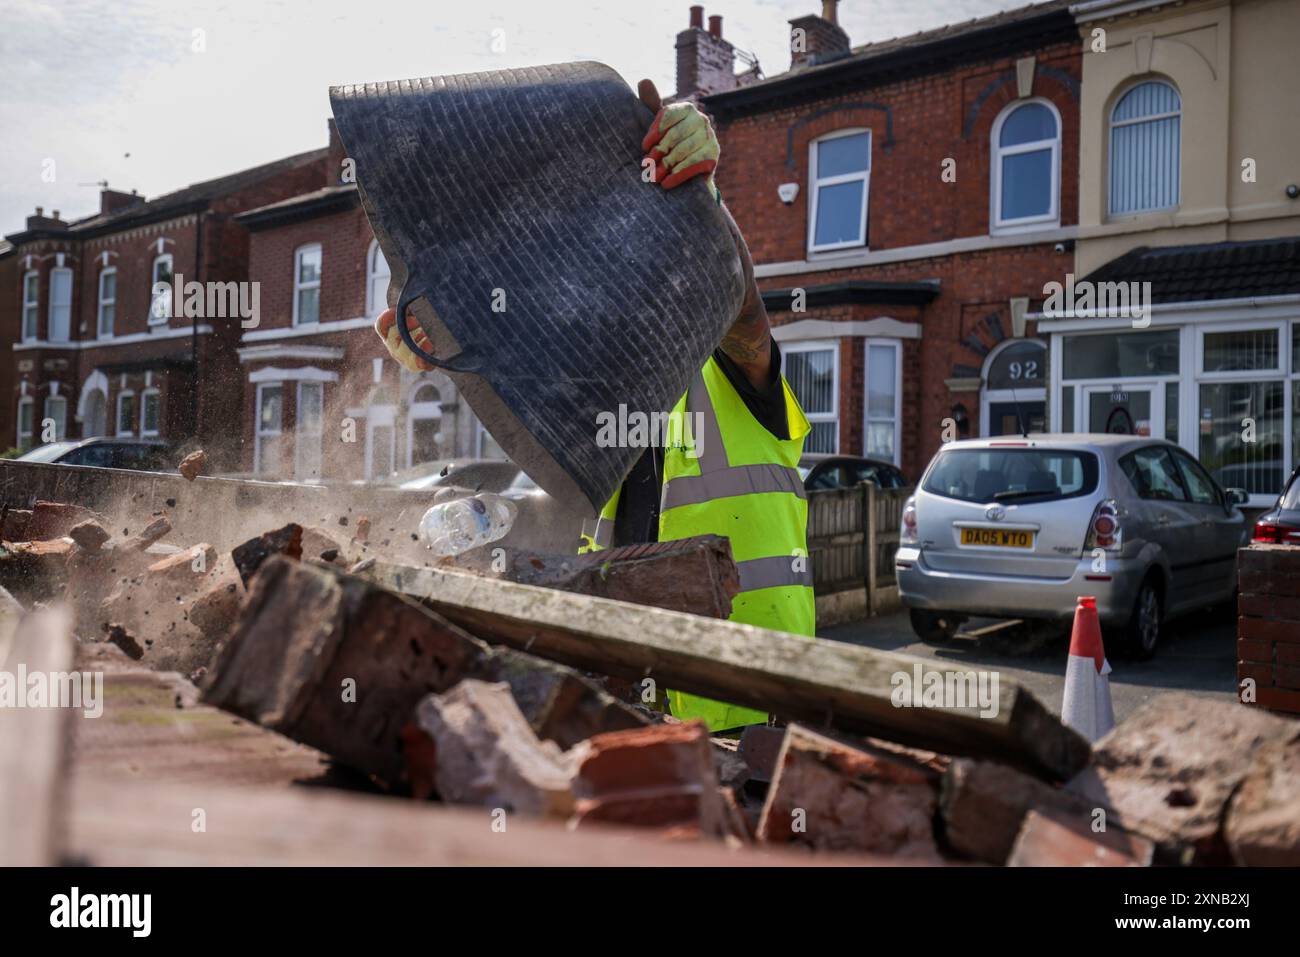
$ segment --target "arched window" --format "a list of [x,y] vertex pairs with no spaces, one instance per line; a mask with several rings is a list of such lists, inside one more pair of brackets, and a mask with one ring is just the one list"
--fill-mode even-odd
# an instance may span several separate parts
[[372,241],[367,258],[367,295],[366,316],[373,317],[387,308],[387,295],[390,278],[390,269],[385,257],[377,241]]
[[1118,99],[1111,114],[1110,139],[1109,211],[1113,216],[1176,207],[1179,201],[1181,98],[1172,85],[1164,81],[1146,81],[1135,86]]
[[849,129],[834,132],[810,143],[810,217],[808,249],[817,252],[865,245],[867,241],[867,218],[871,156],[871,130]]
[[1046,431],[1046,397],[1047,359],[1046,346],[1042,341],[1031,339],[1007,339],[993,349],[985,360],[981,398],[981,435],[989,436],[1018,434],[1022,428],[1031,433]]
[[1045,101],[1036,100],[1012,104],[996,120],[992,129],[992,203],[994,228],[1042,227],[1059,223],[1060,137],[1061,126],[1055,107]]

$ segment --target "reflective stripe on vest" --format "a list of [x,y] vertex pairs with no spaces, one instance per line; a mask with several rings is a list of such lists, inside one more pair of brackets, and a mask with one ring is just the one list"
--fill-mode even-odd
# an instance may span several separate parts
[[[730,620],[811,636],[815,633],[815,604],[806,541],[807,496],[796,468],[810,427],[787,384],[782,380],[791,439],[779,439],[758,422],[715,362],[710,358],[674,411],[684,413],[694,441],[689,448],[669,448],[666,453],[658,539],[665,541],[706,533],[728,536],[739,575],[739,592],[733,600]],[[669,699],[674,715],[682,719],[701,718],[714,732],[767,721],[764,712],[670,689]]]

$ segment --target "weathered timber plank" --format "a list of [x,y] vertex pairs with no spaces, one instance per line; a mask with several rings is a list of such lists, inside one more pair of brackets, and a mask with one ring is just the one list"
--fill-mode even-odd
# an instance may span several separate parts
[[[0,679],[12,682],[11,692],[19,697],[7,703],[0,718],[0,866],[37,866],[55,863],[65,809],[65,773],[70,747],[72,709],[67,707],[32,707],[35,702],[28,700],[26,682],[19,682],[20,675],[37,676],[51,684],[61,683],[73,664],[73,643],[68,616],[63,610],[40,610],[21,617],[8,642],[8,652],[0,666]],[[8,611],[0,610],[0,616],[13,618],[13,607],[8,605]]]
[[652,677],[661,685],[782,714],[815,727],[825,725],[949,753],[996,757],[1058,780],[1072,775],[1085,765],[1090,749],[1083,738],[1063,725],[1027,690],[1001,675],[995,716],[982,717],[978,706],[898,708],[891,702],[895,675],[961,672],[939,662],[648,607],[437,569],[375,564],[365,574],[378,583],[426,601],[434,610],[483,640],[505,644],[577,668],[633,679]]

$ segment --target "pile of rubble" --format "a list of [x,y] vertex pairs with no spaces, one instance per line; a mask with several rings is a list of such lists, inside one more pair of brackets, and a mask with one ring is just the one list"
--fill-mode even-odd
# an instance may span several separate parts
[[[900,672],[952,677],[952,666],[826,641],[813,641],[724,621],[738,585],[726,541],[710,537],[573,558],[503,549],[453,565],[431,563],[402,535],[376,542],[368,520],[336,520],[331,529],[288,524],[243,542],[194,542],[163,508],[120,527],[78,504],[44,502],[0,514],[0,583],[27,606],[64,602],[83,653],[91,646],[198,684],[201,701],[318,750],[395,801],[479,807],[489,818],[549,820],[569,833],[635,829],[676,846],[795,847],[829,860],[849,851],[883,863],[1035,865],[1300,864],[1300,723],[1242,706],[1168,694],[1154,700],[1092,748],[1015,683],[1003,680],[993,716],[971,707],[897,708],[892,695]],[[668,687],[773,711],[775,725],[715,737],[699,722],[677,722],[660,707]],[[177,692],[174,708],[197,707],[194,694]]]

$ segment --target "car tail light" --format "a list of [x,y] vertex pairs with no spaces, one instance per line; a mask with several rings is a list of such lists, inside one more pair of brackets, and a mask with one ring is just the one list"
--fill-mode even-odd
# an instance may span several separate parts
[[1122,530],[1117,503],[1113,500],[1105,500],[1096,507],[1090,523],[1085,549],[1089,551],[1096,548],[1113,551],[1120,550],[1122,543]]
[[900,530],[900,545],[916,545],[919,541],[917,511],[914,498],[910,498],[905,504],[902,514]]
[[1300,527],[1262,520],[1254,526],[1252,541],[1263,543],[1300,544]]

